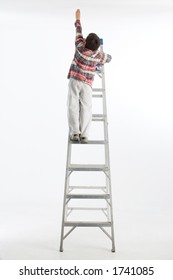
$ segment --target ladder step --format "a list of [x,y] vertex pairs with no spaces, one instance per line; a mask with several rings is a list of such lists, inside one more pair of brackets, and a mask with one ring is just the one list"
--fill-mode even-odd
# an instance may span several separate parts
[[107,211],[107,208],[105,208],[101,207],[103,208],[99,207],[101,208],[96,207],[98,208],[94,207],[68,207],[67,210],[71,211],[76,210],[80,210],[87,211],[85,210],[90,211],[88,210],[95,211]]
[[92,117],[95,117],[100,118],[98,117],[103,118],[107,115],[101,114],[93,114]]
[[82,222],[72,221],[67,221],[69,222],[64,222],[64,226],[71,227],[111,227],[111,222],[86,222],[80,221]]
[[75,199],[108,199],[110,198],[110,194],[68,194],[67,193],[66,198]]
[[93,94],[92,97],[98,98],[102,98],[104,96],[101,94]]
[[69,171],[107,171],[109,170],[107,166],[106,165],[94,164],[70,164],[68,168]]
[[105,186],[69,186],[70,191],[71,190],[78,189],[88,189],[86,190],[93,189],[91,190],[95,189],[100,190],[104,190],[102,191],[106,190],[107,187]]
[[106,116],[107,115],[101,114],[93,114],[92,117],[92,121],[104,121]]
[[[85,144],[85,145],[92,144],[99,144],[97,145],[103,144],[107,144],[108,142],[109,141],[99,140],[90,140],[86,143]],[[75,141],[71,141],[70,139],[70,143],[73,144],[78,144],[78,145],[82,143]]]
[[106,90],[102,88],[93,88],[92,91],[95,92],[104,92]]

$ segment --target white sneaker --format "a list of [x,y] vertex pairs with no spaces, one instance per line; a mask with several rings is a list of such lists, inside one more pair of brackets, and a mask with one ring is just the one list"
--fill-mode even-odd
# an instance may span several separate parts
[[88,138],[86,137],[81,137],[80,140],[82,144],[87,144],[88,142]]
[[79,142],[80,141],[79,134],[72,134],[70,137],[71,141]]

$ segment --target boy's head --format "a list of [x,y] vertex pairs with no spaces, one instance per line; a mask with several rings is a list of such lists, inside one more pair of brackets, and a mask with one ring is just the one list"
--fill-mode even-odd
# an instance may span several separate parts
[[100,39],[95,33],[91,33],[87,36],[86,41],[85,47],[90,50],[95,51],[99,48],[100,44]]

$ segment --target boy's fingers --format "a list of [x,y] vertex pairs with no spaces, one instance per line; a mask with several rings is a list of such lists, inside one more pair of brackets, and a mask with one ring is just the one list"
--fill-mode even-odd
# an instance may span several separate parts
[[76,12],[76,19],[80,19],[80,9],[77,9]]

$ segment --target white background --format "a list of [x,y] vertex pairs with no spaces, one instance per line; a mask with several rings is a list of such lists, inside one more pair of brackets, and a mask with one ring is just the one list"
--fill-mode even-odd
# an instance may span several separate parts
[[[18,1],[0,0],[0,258],[5,260],[10,259],[173,259],[173,205],[172,201],[173,191],[172,167],[173,163],[173,114],[172,110],[173,98],[173,86],[172,82],[173,72],[173,0],[149,0],[79,1],[32,0]],[[81,8],[81,19],[84,37],[90,32],[94,32],[104,39],[104,50],[112,55],[112,62],[106,66],[106,79],[112,179],[115,226],[116,253],[112,255],[110,242],[99,229],[77,229],[65,240],[63,253],[59,253],[62,206],[65,172],[67,137],[68,129],[67,125],[66,108],[68,85],[67,74],[74,52],[74,15],[77,8]]]

